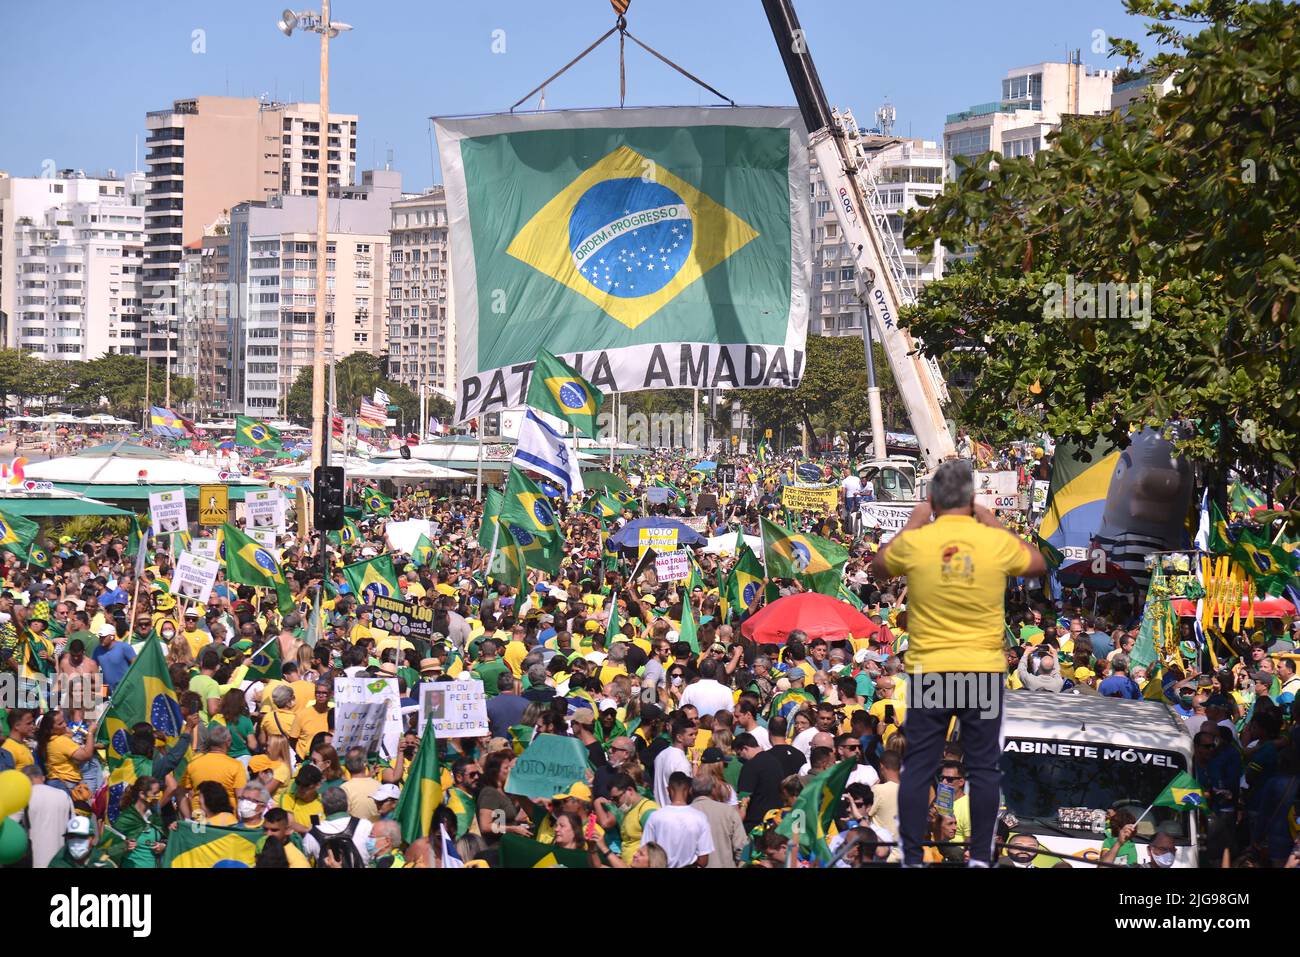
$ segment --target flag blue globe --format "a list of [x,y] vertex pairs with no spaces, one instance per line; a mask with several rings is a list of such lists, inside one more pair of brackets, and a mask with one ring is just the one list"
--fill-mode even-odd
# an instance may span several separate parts
[[668,284],[687,261],[693,244],[693,226],[688,208],[678,194],[659,183],[638,178],[621,178],[602,181],[589,188],[575,205],[569,221],[569,247],[579,273],[601,291],[620,298],[638,298],[658,291]]

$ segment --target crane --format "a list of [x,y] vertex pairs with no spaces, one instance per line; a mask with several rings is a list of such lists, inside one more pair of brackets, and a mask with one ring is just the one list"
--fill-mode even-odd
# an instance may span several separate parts
[[874,321],[927,468],[956,455],[956,448],[941,407],[948,399],[947,387],[935,360],[921,355],[913,338],[896,324],[902,306],[913,303],[915,294],[892,232],[888,228],[870,169],[855,147],[858,131],[829,106],[804,34],[790,0],[761,0],[809,134],[810,148],[828,187],[837,218],[855,264],[855,286],[866,316],[863,331],[868,377],[868,401],[873,441],[873,460],[864,468],[885,478],[886,489],[877,481],[877,493],[888,490],[890,477],[912,488],[895,488],[897,498],[912,498],[915,490],[915,475],[899,474],[899,460],[887,458],[879,389],[875,384],[871,328]]

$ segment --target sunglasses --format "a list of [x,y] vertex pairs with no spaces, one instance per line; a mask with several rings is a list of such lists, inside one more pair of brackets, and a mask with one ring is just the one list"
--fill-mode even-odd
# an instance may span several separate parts
[[964,777],[959,775],[944,775],[940,777],[942,781],[951,783],[957,781],[964,780]]

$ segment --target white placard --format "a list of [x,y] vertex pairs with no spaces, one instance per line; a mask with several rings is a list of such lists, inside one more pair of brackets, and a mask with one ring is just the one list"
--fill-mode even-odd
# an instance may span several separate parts
[[392,704],[385,700],[350,703],[342,707],[336,705],[335,726],[333,733],[333,745],[346,751],[357,746],[368,753],[378,751],[387,715]]
[[205,605],[209,600],[220,565],[218,561],[197,555],[187,550],[178,559],[171,580],[171,593],[176,596],[192,599]]
[[149,497],[152,526],[151,531],[153,535],[171,534],[179,532],[188,532],[185,492],[179,488],[174,490],[152,493]]
[[905,526],[913,506],[888,505],[870,502],[861,502],[859,506],[862,523],[865,528],[875,528],[882,532],[881,539],[882,543],[888,541]]
[[1014,495],[1018,490],[1018,474],[1013,470],[999,470],[997,471],[976,471],[974,475],[974,483],[976,493],[986,492],[1004,495]]
[[1035,511],[1045,511],[1050,488],[1050,480],[1034,480],[1032,494],[1032,509]]
[[279,551],[276,546],[276,531],[272,528],[255,528],[250,526],[246,528],[247,534],[274,555],[278,562],[280,557]]
[[[379,752],[384,759],[395,758],[400,742],[402,728],[398,682],[396,678],[351,677],[334,678],[335,719],[334,746],[345,750],[350,746],[370,746],[375,736],[365,729],[368,722],[382,723]],[[359,738],[371,735],[364,743],[347,744],[340,736],[347,721],[347,727],[358,729],[349,733]],[[364,707],[375,703],[385,707],[381,716],[376,717],[376,709]]]
[[655,554],[655,570],[657,578],[661,582],[683,581],[689,578],[690,572],[688,553],[684,549],[664,554]]
[[423,733],[428,718],[432,717],[437,738],[480,737],[490,734],[483,681],[470,678],[459,678],[453,681],[435,682],[422,682],[419,686],[419,733]]
[[210,560],[219,562],[219,542],[214,538],[199,539],[195,538],[191,542],[189,551],[195,555]]
[[437,523],[422,519],[414,519],[400,522],[388,521],[384,528],[386,541],[392,550],[410,555],[422,535],[427,536],[432,542],[437,540],[439,527]]
[[981,492],[977,491],[975,497],[976,504],[995,510],[1023,510],[1024,504],[1022,497],[1017,493],[1008,494],[991,492]]
[[272,488],[249,491],[245,497],[245,505],[246,525],[250,532],[254,529],[272,530],[279,534],[285,534],[285,517],[286,507],[285,500],[279,489]]

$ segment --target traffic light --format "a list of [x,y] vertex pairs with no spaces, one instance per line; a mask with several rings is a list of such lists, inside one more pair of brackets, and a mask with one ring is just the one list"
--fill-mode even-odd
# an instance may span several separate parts
[[315,507],[315,525],[318,530],[338,531],[344,527],[344,468],[336,466],[324,466],[315,468],[313,492]]

